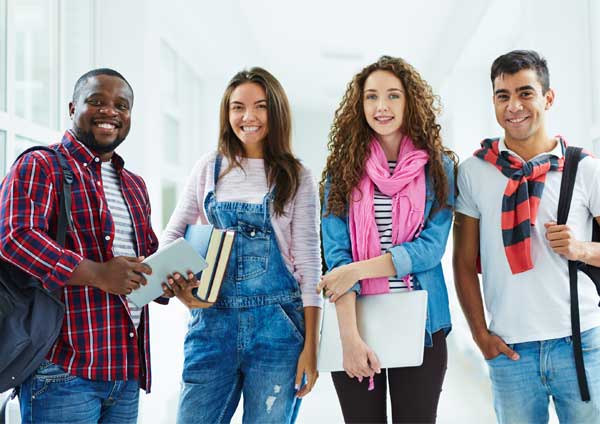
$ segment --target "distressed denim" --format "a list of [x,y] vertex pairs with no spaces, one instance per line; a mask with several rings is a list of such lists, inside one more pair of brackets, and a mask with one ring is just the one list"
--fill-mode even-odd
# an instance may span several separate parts
[[[451,320],[446,285],[441,263],[442,257],[445,251],[453,216],[452,210],[455,202],[454,163],[444,155],[444,168],[448,182],[448,198],[446,207],[436,210],[438,206],[428,164],[425,169],[427,177],[426,182],[426,198],[424,227],[419,236],[412,241],[393,246],[389,250],[399,279],[409,273],[414,275],[416,289],[422,289],[428,291],[428,303],[425,342],[426,347],[432,345],[431,335],[442,329],[447,333],[451,330]],[[329,270],[353,262],[347,214],[340,216],[325,213],[329,191],[329,180],[326,180],[322,216],[322,233],[324,257]]]
[[23,423],[115,423],[137,423],[139,397],[139,381],[99,381],[86,379],[66,373],[62,368],[48,361],[44,361],[32,376],[24,382],[20,389],[19,399],[22,419]]
[[541,341],[510,344],[508,345],[520,355],[520,360],[514,361],[502,354],[488,361],[496,415],[499,423],[547,423],[549,419],[549,398],[552,396],[560,423],[600,423],[600,326],[582,333],[582,344],[586,374],[590,391],[591,401],[585,402],[581,400],[573,355],[572,338],[566,337]]
[[[271,194],[267,194],[261,204],[234,202],[217,202],[215,194],[212,190],[206,197],[205,204],[208,219],[215,227],[232,229],[237,232],[225,277],[218,300],[213,307],[206,309],[194,309],[185,340],[184,351],[185,355],[182,388],[177,419],[177,423],[214,423],[229,422],[236,409],[242,394],[244,401],[243,422],[248,423],[290,423],[295,421],[300,401],[296,396],[295,383],[297,361],[304,344],[304,312],[298,284],[285,265],[270,222]],[[220,160],[216,160],[215,175],[219,174]]]

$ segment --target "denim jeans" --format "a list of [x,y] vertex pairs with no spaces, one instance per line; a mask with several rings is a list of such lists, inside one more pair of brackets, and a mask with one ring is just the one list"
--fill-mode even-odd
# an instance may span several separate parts
[[60,367],[48,361],[44,361],[32,376],[24,382],[20,389],[19,399],[22,419],[22,423],[133,423],[137,423],[139,393],[139,381],[95,381],[68,374]]
[[[271,193],[266,194],[261,204],[237,202],[217,202],[215,193],[211,190],[204,199],[208,220],[216,227],[236,230],[235,240],[218,300],[211,308],[193,310],[184,348],[183,384],[177,419],[178,424],[230,422],[242,395],[244,406],[243,423],[294,423],[301,400],[296,398],[295,381],[298,358],[304,346],[304,311],[297,282],[284,263],[271,223],[270,211]],[[219,175],[220,160],[215,163],[215,176]]]
[[552,396],[560,423],[600,423],[600,326],[582,333],[582,343],[586,374],[592,400],[586,403],[581,400],[574,362],[571,337],[508,345],[520,355],[520,360],[514,361],[502,354],[488,361],[493,392],[495,412],[499,423],[547,423],[549,419],[548,407],[550,395]]

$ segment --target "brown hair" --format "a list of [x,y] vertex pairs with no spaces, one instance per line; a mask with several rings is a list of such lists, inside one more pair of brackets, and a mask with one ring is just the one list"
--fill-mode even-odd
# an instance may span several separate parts
[[241,167],[240,159],[246,155],[243,145],[232,129],[229,120],[229,112],[231,93],[239,86],[245,83],[254,83],[260,85],[266,93],[267,101],[268,132],[263,145],[263,155],[267,180],[270,187],[274,187],[274,210],[276,215],[282,215],[286,204],[296,195],[300,181],[301,164],[293,155],[291,149],[291,115],[289,103],[284,90],[275,77],[267,71],[259,67],[253,68],[239,72],[230,80],[222,98],[220,109],[219,153],[226,157],[230,165],[225,172],[229,172],[235,166]]
[[358,184],[364,173],[364,168],[370,152],[370,142],[373,132],[366,120],[363,105],[363,93],[365,82],[369,75],[375,71],[382,70],[393,73],[402,83],[406,92],[406,107],[401,132],[411,137],[416,147],[428,151],[430,170],[439,209],[445,206],[448,195],[448,183],[443,164],[443,155],[447,155],[454,163],[456,168],[457,160],[455,153],[443,146],[440,134],[441,127],[435,120],[440,111],[439,98],[434,95],[431,88],[411,65],[401,58],[382,56],[378,61],[366,67],[353,77],[335,114],[329,137],[328,148],[330,152],[320,182],[320,193],[323,200],[326,179],[331,179],[326,210],[327,214],[344,215],[347,209],[352,189]]

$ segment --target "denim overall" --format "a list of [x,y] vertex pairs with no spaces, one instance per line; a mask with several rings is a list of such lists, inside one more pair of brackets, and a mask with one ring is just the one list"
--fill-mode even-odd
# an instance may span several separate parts
[[[304,323],[303,306],[297,282],[284,263],[271,223],[270,211],[271,193],[266,194],[261,204],[234,202],[217,202],[214,188],[206,196],[204,204],[208,220],[217,228],[236,230],[236,236],[225,277],[218,300],[212,308],[191,310],[192,317],[184,345],[185,356],[183,374],[183,384],[177,419],[177,423],[205,423],[230,422],[243,392],[244,408],[243,422],[251,423],[294,423],[300,402],[295,396],[295,381],[297,361],[304,344]],[[222,159],[219,155],[215,162],[215,188]]]

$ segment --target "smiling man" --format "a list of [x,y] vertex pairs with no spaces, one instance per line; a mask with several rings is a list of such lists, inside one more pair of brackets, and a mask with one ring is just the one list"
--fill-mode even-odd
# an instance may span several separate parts
[[[499,423],[516,423],[547,422],[549,397],[553,398],[560,422],[600,422],[600,310],[594,284],[582,271],[578,274],[583,355],[591,397],[589,403],[581,400],[573,354],[571,334],[569,278],[567,260],[579,260],[596,266],[600,265],[600,243],[591,243],[592,220],[600,218],[600,161],[588,155],[580,162],[567,225],[555,225],[566,143],[562,136],[549,136],[546,130],[546,116],[554,101],[555,93],[550,87],[547,62],[534,51],[513,51],[497,58],[491,67],[493,102],[497,121],[504,130],[504,137],[483,140],[479,150],[459,166],[454,245],[454,270],[457,293],[474,339],[488,363],[493,390],[495,409]],[[481,266],[485,302],[490,326],[486,322],[478,276],[478,262]]]
[[56,157],[45,150],[27,153],[11,168],[0,190],[0,256],[40,280],[44,288],[59,294],[66,306],[62,331],[43,363],[21,387],[19,395],[23,422],[58,423],[89,422],[137,422],[139,387],[150,390],[150,361],[147,305],[142,310],[129,304],[125,296],[146,282],[144,275],[152,272],[141,260],[155,251],[159,245],[151,226],[149,197],[143,179],[124,168],[124,160],[114,152],[129,134],[133,98],[132,88],[122,75],[112,69],[96,69],[85,74],[77,81],[69,111],[73,124],[65,133],[61,142],[50,147],[61,152],[66,158],[73,172],[71,216],[64,249],[54,241],[59,203],[57,187],[61,187],[62,172]]

